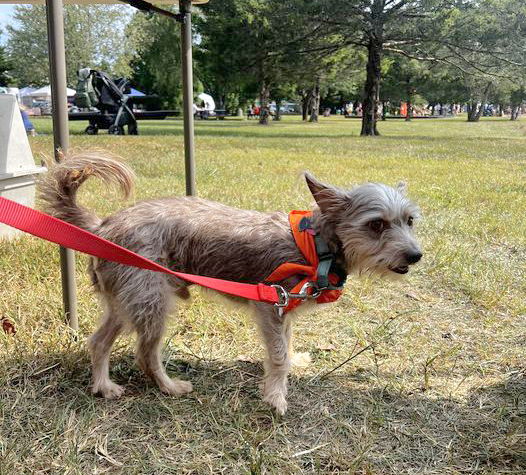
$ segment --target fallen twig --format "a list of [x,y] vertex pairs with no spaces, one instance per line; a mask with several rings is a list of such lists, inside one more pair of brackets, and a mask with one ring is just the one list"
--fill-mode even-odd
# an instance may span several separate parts
[[324,444],[319,445],[310,449],[309,449],[302,451],[296,453],[291,456],[293,458],[308,454],[313,452],[328,445],[328,443],[324,443]]
[[[330,370],[320,375],[316,375],[309,380],[309,384],[313,381],[317,379],[321,380],[325,378],[339,369],[357,357],[361,354],[369,349],[373,348],[381,342],[386,340],[392,336],[393,332],[390,333],[376,341],[374,341],[361,349],[355,353],[355,351],[358,345],[358,340],[356,341],[352,351],[349,357]],[[381,329],[386,328],[395,320],[400,316],[400,314],[383,323],[375,330],[376,332]]]

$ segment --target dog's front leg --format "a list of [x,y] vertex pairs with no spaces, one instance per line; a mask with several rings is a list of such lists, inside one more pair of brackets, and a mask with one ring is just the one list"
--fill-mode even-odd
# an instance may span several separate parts
[[287,394],[287,379],[291,364],[290,352],[291,324],[290,318],[286,316],[280,316],[276,308],[263,304],[256,304],[256,317],[258,325],[267,353],[267,357],[265,361],[265,373],[263,385],[263,400],[273,406],[278,413],[282,415],[286,412],[287,408],[286,396]]

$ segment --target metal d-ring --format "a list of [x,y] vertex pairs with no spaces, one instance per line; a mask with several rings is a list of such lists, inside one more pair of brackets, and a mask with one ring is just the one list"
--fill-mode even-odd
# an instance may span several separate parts
[[287,307],[289,303],[289,293],[281,285],[275,284],[273,284],[270,286],[276,289],[279,300],[279,302],[274,303],[274,307],[275,306],[280,308]]
[[[306,282],[300,289],[299,293],[295,293],[289,292],[280,285],[274,284],[270,286],[274,287],[277,291],[279,299],[279,302],[273,304],[277,307],[287,307],[289,303],[290,299],[300,299],[304,301],[309,298],[315,299],[321,295],[323,289],[319,288],[316,283],[312,282]],[[308,292],[309,289],[313,289],[311,293]]]

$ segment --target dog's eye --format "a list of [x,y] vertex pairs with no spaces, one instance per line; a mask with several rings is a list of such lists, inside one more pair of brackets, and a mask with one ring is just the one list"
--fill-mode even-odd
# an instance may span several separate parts
[[407,224],[408,226],[412,227],[413,225],[414,218],[411,215],[408,219]]
[[376,233],[382,233],[385,228],[385,221],[381,219],[377,219],[369,222],[369,226],[372,231]]

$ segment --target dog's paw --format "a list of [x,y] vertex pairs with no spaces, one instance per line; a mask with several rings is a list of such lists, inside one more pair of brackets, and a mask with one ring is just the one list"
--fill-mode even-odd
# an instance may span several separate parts
[[174,379],[176,380],[171,380],[165,384],[160,387],[161,391],[167,394],[172,395],[183,395],[192,392],[193,386],[191,382]]
[[274,392],[263,397],[263,401],[267,403],[274,408],[275,411],[280,415],[284,415],[287,410],[288,404],[283,394]]
[[124,394],[125,388],[111,381],[106,381],[93,386],[91,390],[92,394],[101,396],[106,399],[118,399]]
[[309,353],[308,352],[305,352],[301,353],[293,353],[292,357],[291,358],[291,364],[296,367],[303,368],[307,367],[312,363],[312,359]]

